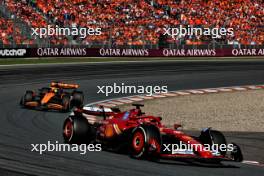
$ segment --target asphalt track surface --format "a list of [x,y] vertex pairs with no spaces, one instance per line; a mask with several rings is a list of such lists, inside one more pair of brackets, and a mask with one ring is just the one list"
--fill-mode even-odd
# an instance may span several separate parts
[[[246,175],[263,175],[264,168],[260,166],[247,165],[242,163],[229,162],[225,162],[221,165],[209,165],[177,161],[162,161],[159,163],[132,159],[128,156],[104,151],[100,152],[89,152],[85,155],[81,155],[77,152],[47,152],[42,155],[36,152],[31,152],[32,148],[30,144],[47,144],[48,140],[54,143],[58,141],[63,144],[62,133],[62,124],[68,113],[47,112],[23,109],[18,104],[20,98],[27,89],[37,89],[48,84],[51,80],[58,80],[79,83],[86,96],[85,102],[88,103],[115,97],[126,96],[128,95],[113,95],[106,97],[102,94],[97,94],[98,86],[124,82],[127,85],[167,85],[169,90],[174,90],[215,87],[256,84],[264,84],[264,62],[197,62],[193,63],[185,62],[156,62],[148,63],[93,64],[73,65],[65,65],[61,66],[55,65],[44,66],[0,67],[0,112],[1,116],[0,129],[0,175],[57,175],[70,176],[87,175],[91,176],[95,175],[128,176],[149,176],[160,175],[164,176],[199,175],[237,175],[241,176]],[[264,160],[263,151],[264,147],[264,133],[237,133],[226,133],[228,140],[232,140],[241,145],[245,155],[245,159],[252,160]]]

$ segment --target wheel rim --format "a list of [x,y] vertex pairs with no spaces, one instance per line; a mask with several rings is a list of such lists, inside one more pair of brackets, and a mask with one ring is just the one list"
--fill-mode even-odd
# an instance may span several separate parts
[[134,135],[132,144],[133,148],[137,153],[142,151],[144,147],[145,143],[144,135],[143,133],[138,131],[138,133],[137,131]]
[[65,123],[64,131],[64,135],[67,140],[70,140],[72,138],[73,132],[73,125],[71,121],[70,120],[66,120],[68,121]]

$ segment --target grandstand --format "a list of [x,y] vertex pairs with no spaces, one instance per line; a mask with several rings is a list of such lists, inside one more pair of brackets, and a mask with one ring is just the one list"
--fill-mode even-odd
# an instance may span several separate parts
[[[35,45],[39,47],[44,47],[56,45],[84,45],[88,47],[99,47],[106,46],[110,47],[127,46],[149,46],[156,48],[161,44],[173,47],[180,45],[209,45],[213,44],[220,45],[264,45],[264,5],[263,0],[0,0],[1,7],[0,10],[0,46],[8,45],[14,47]],[[207,36],[180,36],[176,40],[168,36],[164,37],[163,32],[163,27],[176,27],[180,25],[202,28],[218,28],[222,27],[234,29],[234,36],[226,36],[220,39],[213,39]],[[84,38],[68,36],[49,36],[43,39],[31,35],[31,28],[44,27],[48,25],[66,27],[100,27],[102,30],[102,35],[98,35],[88,36]]]

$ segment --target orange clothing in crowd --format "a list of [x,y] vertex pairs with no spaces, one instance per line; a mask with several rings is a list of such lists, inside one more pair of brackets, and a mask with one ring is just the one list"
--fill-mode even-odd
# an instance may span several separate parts
[[[108,1],[104,0],[73,0],[69,1],[51,0],[36,0],[36,5],[29,6],[27,2],[10,0],[4,0],[9,11],[25,22],[31,27],[47,27],[47,25],[74,26],[90,28],[96,28],[98,27],[102,29],[102,35],[88,35],[85,39],[80,38],[74,39],[80,44],[92,44],[90,43],[121,45],[134,45],[157,44],[161,35],[163,35],[162,28],[179,25],[208,28],[233,28],[234,35],[224,37],[224,42],[227,43],[231,41],[235,41],[241,44],[264,44],[264,34],[263,30],[264,24],[263,18],[264,14],[264,5],[263,0],[216,0],[212,1],[196,0],[153,0],[155,1],[123,0]],[[186,44],[192,44],[199,45],[213,40],[212,38],[197,36],[180,36],[175,40],[168,36],[165,40],[169,43],[179,43],[180,40]],[[53,44],[68,44],[70,39],[60,36],[50,36],[50,42]],[[2,41],[7,42],[13,29],[4,29],[7,34]],[[18,38],[16,42],[23,42],[23,38]],[[36,6],[41,11],[37,12]]]

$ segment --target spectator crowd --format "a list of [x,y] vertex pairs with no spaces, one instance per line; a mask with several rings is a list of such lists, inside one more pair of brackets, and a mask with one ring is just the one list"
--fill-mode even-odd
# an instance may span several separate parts
[[[49,36],[47,40],[52,44],[82,44],[86,45],[93,44],[117,46],[128,45],[153,45],[157,44],[162,40],[168,43],[185,44],[210,44],[212,41],[227,44],[264,45],[264,4],[263,0],[2,0],[5,7],[10,11],[14,18],[17,18],[26,23],[30,28],[45,27],[48,25],[57,25],[63,27],[73,27],[102,28],[102,34],[88,36],[83,39],[79,37],[57,36]],[[163,37],[165,27],[176,27],[180,25],[189,26],[199,28],[233,28],[234,35],[230,36],[225,36],[220,39],[213,39],[209,36],[179,36],[176,40],[169,37]],[[13,33],[20,34],[19,29],[13,26],[12,20],[8,19],[0,18],[1,41],[6,44],[11,40],[10,37],[17,43],[34,43],[35,39],[26,41],[18,35],[14,38]]]

